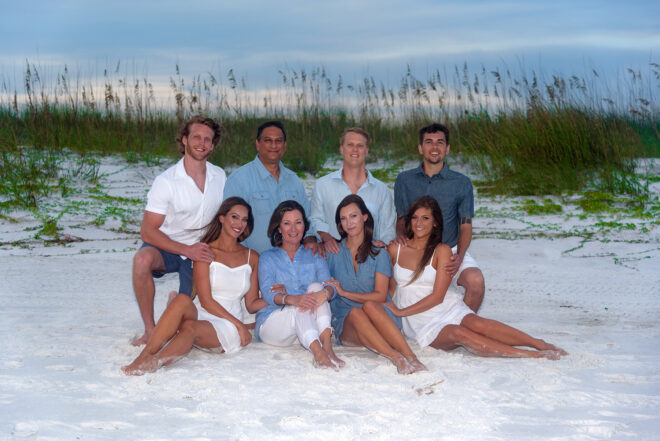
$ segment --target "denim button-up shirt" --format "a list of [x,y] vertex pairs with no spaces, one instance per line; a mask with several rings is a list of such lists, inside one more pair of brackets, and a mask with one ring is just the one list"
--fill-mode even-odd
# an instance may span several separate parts
[[394,195],[396,209],[398,216],[406,215],[411,204],[421,196],[432,196],[438,203],[442,212],[443,222],[443,229],[442,242],[451,247],[457,246],[460,218],[474,217],[474,208],[473,189],[470,179],[463,174],[450,170],[446,162],[441,171],[433,176],[429,176],[424,172],[421,164],[417,168],[405,171],[399,174],[395,182]]

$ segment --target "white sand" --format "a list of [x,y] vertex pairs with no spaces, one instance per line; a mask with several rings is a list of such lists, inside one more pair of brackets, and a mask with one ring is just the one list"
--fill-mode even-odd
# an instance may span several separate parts
[[[461,349],[448,353],[412,346],[431,371],[403,377],[384,359],[364,350],[339,347],[337,352],[348,364],[340,373],[312,368],[311,355],[298,346],[282,350],[256,342],[231,357],[195,350],[174,365],[141,377],[126,377],[119,370],[140,352],[128,343],[142,328],[130,281],[131,260],[139,239],[134,233],[111,231],[121,223],[111,219],[101,227],[84,224],[94,217],[83,211],[64,215],[59,222],[65,234],[86,239],[66,245],[45,246],[39,241],[24,241],[23,247],[7,244],[0,247],[0,440],[73,440],[77,439],[176,440],[409,440],[660,440],[660,229],[608,231],[593,226],[600,219],[557,216],[526,216],[512,209],[514,201],[477,198],[476,236],[470,251],[481,265],[488,285],[482,316],[498,319],[565,348],[571,354],[559,361],[479,358]],[[160,167],[126,166],[118,159],[105,159],[102,183],[109,194],[142,198]],[[18,223],[0,220],[0,239],[4,243],[34,236],[37,223],[29,213],[12,214]],[[177,288],[175,275],[157,282],[156,312],[163,310],[168,290]],[[610,241],[591,241],[571,252],[581,241],[569,232],[584,229],[596,232],[593,237]],[[64,207],[62,198],[54,198],[53,213]],[[84,190],[79,199],[89,200]]]

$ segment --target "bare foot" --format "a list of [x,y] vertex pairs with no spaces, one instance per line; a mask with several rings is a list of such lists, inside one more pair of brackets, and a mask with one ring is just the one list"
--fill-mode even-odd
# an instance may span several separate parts
[[345,366],[345,362],[336,356],[336,355],[331,347],[329,348],[325,348],[324,346],[324,351],[325,351],[329,359],[336,364],[339,368],[343,368]]
[[332,362],[328,356],[325,351],[318,351],[318,353],[314,355],[314,366],[318,368],[331,368],[336,371],[338,371],[337,366]]
[[411,364],[414,369],[414,371],[412,372],[428,371],[428,368],[422,363],[418,360],[416,356],[413,355],[413,356],[407,359],[407,361]]
[[411,363],[403,357],[399,357],[401,358],[392,359],[393,364],[395,365],[399,374],[406,375],[412,374],[415,370]]
[[131,364],[121,367],[122,372],[127,375],[135,376],[139,376],[149,372],[154,372],[158,369],[159,365],[158,359],[152,355],[146,355],[144,356],[140,356],[134,360]]
[[336,356],[334,352],[330,338],[323,339],[322,347],[323,351],[327,354],[328,358],[334,362],[339,368],[343,368],[345,366],[345,362]]
[[139,346],[143,345],[147,343],[150,337],[150,333],[146,333],[146,332],[140,337],[135,339],[130,343],[134,346]]
[[569,354],[564,350],[554,345],[541,340],[542,344],[540,346],[539,350],[544,351],[554,351],[558,352],[561,356],[565,356]]
[[546,358],[550,360],[559,360],[562,354],[559,351],[555,350],[544,350],[538,352],[543,355],[541,356],[545,358]]

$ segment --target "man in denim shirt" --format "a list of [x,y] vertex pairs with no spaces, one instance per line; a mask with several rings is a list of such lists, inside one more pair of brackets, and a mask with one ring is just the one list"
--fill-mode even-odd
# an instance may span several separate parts
[[424,158],[419,167],[400,173],[395,182],[394,196],[397,214],[399,218],[397,222],[398,241],[403,243],[403,219],[412,203],[421,196],[431,196],[437,201],[441,209],[443,218],[443,242],[451,247],[454,254],[451,263],[445,265],[444,270],[456,280],[457,284],[466,288],[464,302],[476,313],[483,301],[485,286],[483,275],[477,264],[467,251],[472,238],[472,218],[474,214],[473,188],[470,179],[460,173],[450,170],[444,161],[450,150],[449,131],[445,125],[434,123],[419,130],[419,153]]
[[[301,180],[294,172],[284,166],[281,161],[286,149],[286,130],[281,121],[269,121],[262,124],[257,131],[256,143],[257,157],[252,161],[237,169],[228,177],[224,191],[224,198],[235,196],[241,197],[249,203],[252,209],[255,221],[252,233],[242,244],[260,253],[271,247],[267,232],[268,223],[275,208],[282,202],[286,200],[294,200],[301,204],[308,216],[310,212],[310,204]],[[309,232],[305,242],[311,240],[316,241],[313,232]]]

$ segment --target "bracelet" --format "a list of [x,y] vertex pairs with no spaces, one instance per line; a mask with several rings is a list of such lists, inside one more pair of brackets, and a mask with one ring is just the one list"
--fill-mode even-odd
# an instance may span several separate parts
[[285,306],[286,305],[285,300],[288,295],[289,294],[282,294],[281,301],[282,306]]

